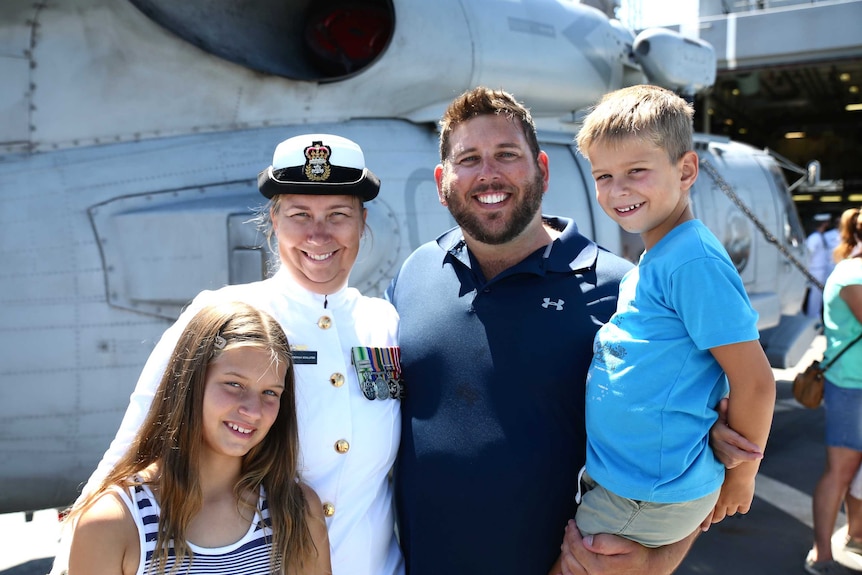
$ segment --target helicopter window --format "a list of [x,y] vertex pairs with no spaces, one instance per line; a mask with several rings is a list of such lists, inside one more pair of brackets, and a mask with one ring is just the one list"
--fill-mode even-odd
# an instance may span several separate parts
[[351,74],[365,67],[381,54],[388,43],[393,31],[393,21],[390,13],[380,7],[365,5],[354,2],[346,2],[335,7],[328,6],[311,14],[307,21],[305,38],[312,62],[327,76],[340,77]]

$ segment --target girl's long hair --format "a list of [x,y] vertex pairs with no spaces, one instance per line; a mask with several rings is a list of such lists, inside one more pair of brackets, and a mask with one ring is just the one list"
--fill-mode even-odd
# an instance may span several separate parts
[[[288,342],[279,324],[269,315],[243,303],[234,302],[206,307],[194,316],[179,338],[145,420],[131,446],[95,491],[75,506],[69,516],[71,521],[114,485],[128,486],[139,483],[151,483],[156,490],[161,508],[156,547],[151,561],[159,573],[165,571],[171,542],[177,555],[172,573],[191,552],[185,537],[188,524],[202,506],[199,462],[202,443],[203,399],[208,364],[225,350],[242,346],[253,347],[269,351],[272,362],[284,362],[287,368],[277,417],[264,439],[243,457],[240,477],[235,487],[238,507],[254,512],[261,485],[266,493],[273,535],[272,548],[273,566],[279,565],[300,567],[317,554],[307,523],[307,502],[298,483],[297,461],[299,453],[293,367]],[[136,475],[150,468],[158,469],[154,477],[135,479]]]

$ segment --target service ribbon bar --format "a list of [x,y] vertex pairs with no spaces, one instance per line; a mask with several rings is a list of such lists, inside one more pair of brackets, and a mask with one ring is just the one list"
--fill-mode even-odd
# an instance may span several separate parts
[[352,361],[356,371],[361,391],[366,398],[370,400],[400,399],[404,393],[404,386],[401,380],[400,347],[352,347]]

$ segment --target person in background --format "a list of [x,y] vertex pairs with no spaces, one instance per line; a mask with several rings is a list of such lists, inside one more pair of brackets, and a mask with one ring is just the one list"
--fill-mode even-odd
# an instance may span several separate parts
[[[142,423],[178,338],[194,314],[205,306],[224,301],[242,301],[269,313],[278,321],[290,341],[296,377],[296,403],[300,452],[299,475],[320,497],[329,533],[333,575],[400,575],[404,565],[395,534],[390,475],[400,436],[400,371],[396,338],[399,318],[391,304],[381,299],[365,297],[347,283],[357,256],[367,214],[364,204],[377,196],[381,182],[365,165],[364,153],[355,142],[332,134],[309,134],[286,139],[275,148],[272,164],[258,175],[259,190],[270,202],[260,210],[259,221],[272,249],[279,255],[280,266],[273,276],[263,281],[201,292],[161,338],[144,367],[117,435],[83,492],[89,493],[126,451]],[[59,553],[54,572],[63,564]]]
[[[848,531],[845,543],[845,550],[857,554],[862,554],[862,466],[860,466],[852,481],[847,495],[844,500]],[[840,250],[836,253],[837,249],[841,243],[841,213],[834,220],[834,226],[824,234],[832,254],[832,266],[829,273],[834,269],[835,264],[844,257]]]
[[847,534],[845,540],[844,550],[850,552],[862,555],[862,466],[859,467],[853,478],[844,501],[847,520]]
[[[805,244],[808,251],[808,271],[823,285],[833,267],[832,250],[827,239],[827,234],[831,226],[831,215],[825,214],[816,214],[813,218],[815,229],[806,239]],[[814,284],[809,283],[805,305],[805,314],[810,317],[821,318],[823,307],[823,291]]]
[[[862,341],[852,343],[862,332],[862,219],[859,207],[843,211],[839,226],[841,241],[833,254],[836,264],[824,287],[824,327],[827,345],[824,357],[824,363],[850,344],[848,349],[830,367],[825,376],[824,396],[826,460],[824,471],[815,488],[813,497],[814,543],[805,560],[805,570],[813,575],[827,575],[852,572],[834,560],[831,539],[840,506],[862,461],[862,368]],[[846,542],[849,549],[854,551],[862,546],[862,541],[852,538]],[[848,515],[859,520],[858,505],[855,510],[848,508]]]
[[637,266],[623,277],[615,314],[597,331],[586,389],[587,456],[576,522],[583,534],[615,533],[652,548],[684,540],[705,521],[719,522],[726,516],[750,511],[758,460],[726,471],[709,446],[709,430],[718,418],[718,402],[729,392],[729,425],[765,450],[775,399],[775,384],[771,368],[759,340],[756,317],[737,271],[719,240],[692,213],[689,192],[698,175],[698,157],[692,145],[693,107],[672,91],[642,84],[608,93],[587,115],[577,137],[578,149],[590,162],[598,201],[607,215],[628,232],[641,234],[645,249]]
[[840,224],[840,213],[833,218],[828,229],[823,234],[826,244],[828,252],[828,263],[826,275],[827,279],[834,269],[837,262],[835,259],[835,251],[841,243]]
[[[439,199],[459,225],[417,249],[404,263],[386,293],[401,316],[399,335],[406,392],[403,402],[402,439],[395,472],[398,529],[410,575],[444,574],[546,575],[559,557],[565,528],[576,511],[574,483],[585,455],[584,384],[596,329],[613,315],[620,279],[633,266],[582,236],[571,219],[541,214],[542,201],[551,173],[547,154],[540,149],[531,112],[507,92],[479,86],[456,97],[441,118],[440,163],[434,170]],[[670,573],[680,562],[696,535],[674,545],[653,549],[607,534],[583,541],[574,533],[562,565],[566,573]]]

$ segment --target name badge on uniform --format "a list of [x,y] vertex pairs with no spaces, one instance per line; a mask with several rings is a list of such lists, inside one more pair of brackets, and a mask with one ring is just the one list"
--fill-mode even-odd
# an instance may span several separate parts
[[356,371],[360,388],[364,396],[370,400],[401,399],[404,394],[404,386],[401,378],[400,347],[352,347],[352,362]]
[[317,364],[318,352],[309,350],[305,346],[295,345],[291,345],[291,356],[292,360],[295,365],[302,364]]

